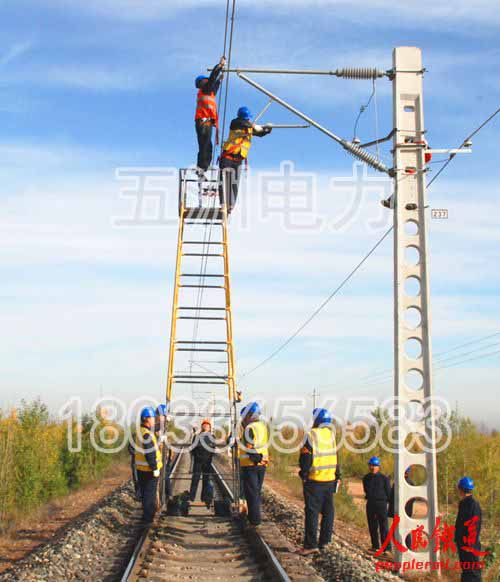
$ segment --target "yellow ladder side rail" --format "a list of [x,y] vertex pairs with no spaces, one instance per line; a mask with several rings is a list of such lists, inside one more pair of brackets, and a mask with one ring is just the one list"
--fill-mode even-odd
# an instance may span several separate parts
[[181,201],[179,226],[177,248],[177,252],[174,283],[174,289],[172,305],[171,326],[169,354],[166,396],[167,403],[171,401],[174,366],[174,361],[176,345],[175,341],[176,339],[177,319],[181,266],[183,247],[183,238],[185,214],[183,195]]
[[228,396],[230,403],[234,402],[236,398],[234,364],[235,357],[233,339],[232,314],[231,300],[230,279],[229,254],[229,239],[227,231],[227,205],[224,200],[224,204],[222,208],[223,240],[224,280],[226,311],[226,327],[227,343],[228,365]]

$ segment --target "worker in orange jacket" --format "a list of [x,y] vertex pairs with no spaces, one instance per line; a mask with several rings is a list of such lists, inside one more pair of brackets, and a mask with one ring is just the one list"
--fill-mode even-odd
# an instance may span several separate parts
[[219,89],[223,76],[223,68],[226,62],[225,58],[223,55],[219,62],[213,69],[209,77],[202,75],[197,76],[195,80],[195,86],[198,90],[195,118],[195,125],[199,148],[197,160],[197,173],[200,178],[204,178],[204,173],[210,165],[213,153],[212,136],[213,127],[216,127],[216,140],[218,143],[218,116],[216,95]]

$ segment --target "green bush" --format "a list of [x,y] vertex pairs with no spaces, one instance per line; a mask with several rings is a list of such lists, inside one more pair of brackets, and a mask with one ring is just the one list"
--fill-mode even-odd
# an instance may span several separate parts
[[[47,407],[39,400],[30,403],[23,401],[19,409],[7,415],[0,410],[0,527],[4,527],[19,514],[24,514],[51,500],[100,477],[107,467],[123,455],[114,453],[109,454],[95,450],[91,443],[90,435],[93,425],[97,443],[104,446],[100,438],[101,429],[107,430],[111,424],[103,419],[87,416],[79,426],[74,420],[70,425],[51,419]],[[82,446],[79,452],[69,451],[68,433],[72,435],[74,443],[80,433]]]

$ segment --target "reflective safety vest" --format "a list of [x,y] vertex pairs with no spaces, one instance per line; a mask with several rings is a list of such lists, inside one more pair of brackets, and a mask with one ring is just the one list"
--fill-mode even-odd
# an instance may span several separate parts
[[224,143],[222,147],[223,150],[222,155],[227,154],[234,157],[240,157],[243,159],[247,159],[251,143],[253,132],[253,128],[230,130],[228,138]]
[[[146,459],[145,454],[146,452],[150,452],[149,450],[150,445],[144,445],[144,439],[146,436],[150,436],[156,456],[157,469],[161,469],[163,465],[162,460],[162,455],[154,432],[145,427],[141,426],[139,435],[136,436],[135,457],[135,466],[138,471],[153,471]],[[144,449],[147,446],[148,449]]]
[[321,482],[334,481],[335,479],[337,463],[337,457],[335,437],[334,431],[326,426],[321,428],[313,428],[309,435],[309,440],[312,445],[312,449],[313,460],[311,469],[308,475],[308,479]]
[[216,127],[218,127],[218,117],[216,95],[215,93],[208,93],[210,94],[203,93],[200,88],[197,95],[197,104],[195,116],[195,120],[202,119],[210,119],[214,122]]
[[[241,467],[256,466],[251,459],[249,455],[254,453],[263,455],[262,461],[258,463],[258,466],[266,466],[269,462],[269,455],[268,446],[269,438],[267,426],[264,422],[259,420],[260,421],[255,421],[246,426],[246,430],[251,427],[254,437],[254,443],[247,443],[244,437],[241,440],[238,447],[238,455]],[[249,451],[245,450],[245,447],[250,450]]]

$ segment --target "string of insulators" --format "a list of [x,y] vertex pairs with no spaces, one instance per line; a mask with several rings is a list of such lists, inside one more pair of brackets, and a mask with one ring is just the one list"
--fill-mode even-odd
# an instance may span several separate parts
[[385,164],[377,159],[374,155],[367,151],[346,140],[342,140],[340,143],[350,154],[366,163],[373,168],[385,173],[392,175],[392,170],[388,168]]
[[361,68],[349,67],[347,68],[337,69],[334,74],[338,77],[342,78],[351,79],[373,79],[380,78],[386,76],[386,72],[379,70],[375,68]]

